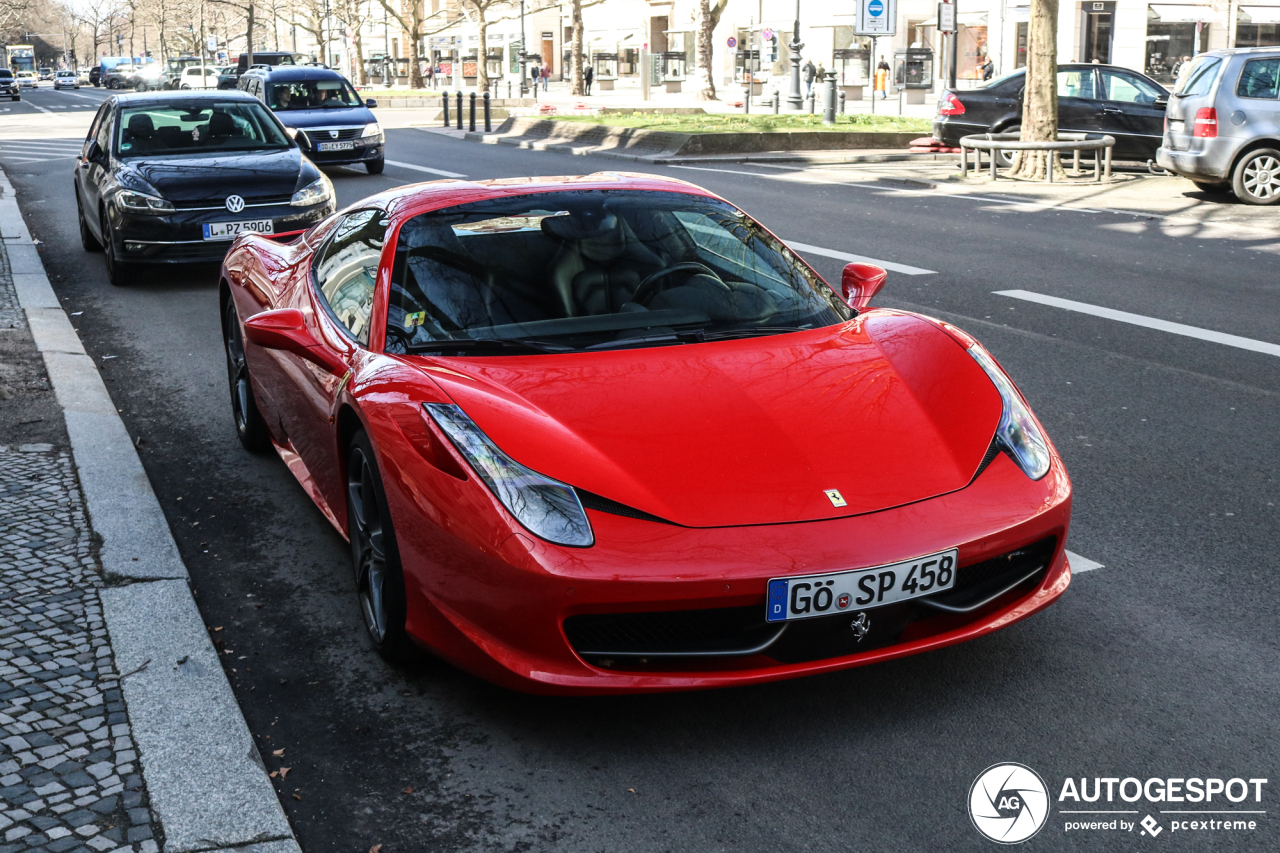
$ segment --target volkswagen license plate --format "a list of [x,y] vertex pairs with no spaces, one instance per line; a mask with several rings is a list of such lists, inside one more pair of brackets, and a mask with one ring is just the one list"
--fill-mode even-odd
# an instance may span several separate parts
[[231,240],[243,233],[255,233],[265,235],[270,235],[274,233],[273,221],[269,219],[237,222],[216,222],[203,224],[203,239],[207,241],[212,240]]
[[318,143],[318,150],[322,152],[345,150],[354,150],[354,143],[350,141],[341,141],[339,142],[322,142]]
[[775,579],[769,580],[766,617],[769,622],[793,620],[868,609],[936,593],[953,587],[956,580],[957,549],[945,551],[894,564],[836,573]]

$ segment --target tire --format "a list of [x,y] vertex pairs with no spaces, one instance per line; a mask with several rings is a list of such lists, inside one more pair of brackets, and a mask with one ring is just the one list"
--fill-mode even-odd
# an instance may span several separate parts
[[186,83],[184,83],[179,87],[183,90],[188,90],[190,89],[190,85]]
[[[994,152],[999,168],[1008,168],[1012,166],[1013,159],[1017,153],[1016,151],[1002,150],[998,150]],[[1011,133],[1020,132],[1020,125],[1012,125],[997,132],[1004,133]]]
[[1201,191],[1208,194],[1223,194],[1232,192],[1232,186],[1231,182],[1220,182],[1200,181],[1192,179],[1192,183]]
[[87,252],[93,253],[102,251],[102,245],[92,233],[88,227],[82,211],[77,191],[76,199],[78,226],[83,249]]
[[383,173],[385,166],[385,159],[374,160],[366,161],[365,163],[367,170],[370,175],[379,175]]
[[121,262],[117,256],[114,236],[110,224],[109,219],[104,208],[101,215],[101,223],[102,243],[106,264],[108,281],[112,286],[119,287],[127,286],[132,282],[133,272],[131,265]]
[[360,430],[353,437],[348,448],[347,482],[348,527],[358,599],[369,638],[375,650],[386,660],[397,663],[406,661],[413,656],[415,648],[405,629],[407,611],[403,575],[382,483],[371,444],[364,431]]
[[1280,202],[1280,151],[1268,148],[1262,148],[1248,152],[1237,164],[1233,172],[1232,188],[1235,195],[1243,202],[1254,205],[1268,205]]
[[242,334],[234,300],[228,297],[223,316],[224,346],[227,361],[228,379],[233,419],[239,441],[246,450],[258,454],[270,447],[270,438],[267,426],[258,409],[245,356]]

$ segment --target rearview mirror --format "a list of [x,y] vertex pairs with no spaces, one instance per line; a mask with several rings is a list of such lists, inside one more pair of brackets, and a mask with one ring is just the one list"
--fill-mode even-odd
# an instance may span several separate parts
[[257,314],[245,320],[245,336],[248,341],[263,348],[291,352],[336,375],[345,374],[349,367],[334,353],[317,341],[306,325],[304,316],[300,310],[292,308],[270,310]]
[[859,311],[867,307],[872,299],[882,288],[887,278],[887,271],[879,266],[862,263],[850,263],[843,270],[841,284],[842,295],[848,305],[852,308]]
[[366,107],[371,109],[377,107],[377,101],[374,99],[368,99],[364,102]]

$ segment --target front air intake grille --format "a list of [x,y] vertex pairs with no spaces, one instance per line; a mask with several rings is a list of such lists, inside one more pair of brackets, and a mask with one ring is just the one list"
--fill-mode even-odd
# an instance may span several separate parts
[[1056,537],[1051,536],[997,557],[958,569],[956,585],[950,590],[918,601],[923,605],[949,612],[969,612],[978,609],[1016,587],[1033,580],[1041,579],[1048,568],[1056,549]]
[[[216,209],[226,210],[225,204],[226,196],[220,198],[173,201],[175,208],[181,210]],[[292,198],[292,193],[283,195],[255,196],[243,195],[246,206],[281,205],[288,205]]]
[[564,623],[565,634],[575,650],[585,657],[605,656],[612,657],[732,656],[752,653],[778,633],[781,627],[765,623],[763,606],[676,611],[580,615],[568,617]]
[[575,489],[579,499],[584,508],[620,516],[674,525],[674,523],[653,515],[581,489]]

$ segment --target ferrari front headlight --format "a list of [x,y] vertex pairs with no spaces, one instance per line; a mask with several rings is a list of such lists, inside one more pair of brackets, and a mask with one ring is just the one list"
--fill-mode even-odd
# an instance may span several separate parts
[[967,350],[987,374],[999,392],[1002,399],[1003,409],[999,425],[996,432],[996,438],[1002,448],[1031,479],[1037,480],[1047,475],[1051,460],[1047,441],[1038,427],[1030,410],[1006,374],[980,345],[976,344]]
[[510,513],[525,527],[540,538],[562,545],[586,547],[594,544],[593,531],[575,491],[571,486],[540,474],[511,459],[455,404],[424,404],[424,408],[467,461],[479,477]]

